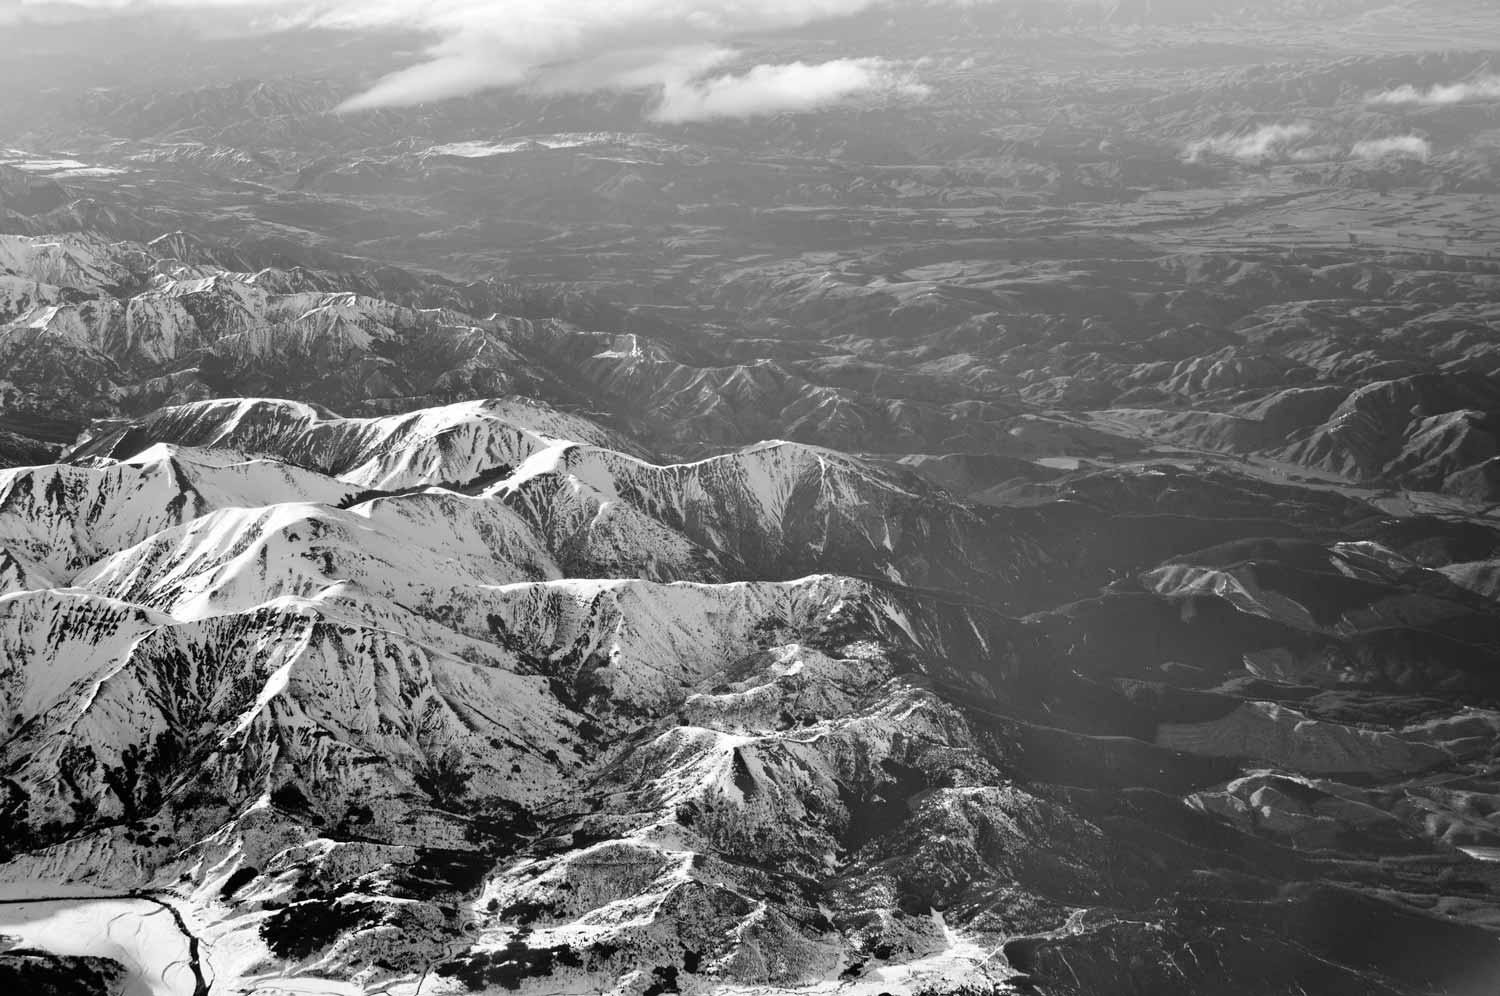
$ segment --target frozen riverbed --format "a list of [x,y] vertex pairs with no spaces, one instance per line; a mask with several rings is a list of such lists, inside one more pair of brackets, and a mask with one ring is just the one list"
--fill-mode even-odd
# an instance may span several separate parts
[[125,996],[193,996],[204,992],[195,962],[195,945],[165,901],[142,898],[75,896],[24,896],[13,892],[0,898],[0,934],[6,938],[7,946],[37,949],[65,956],[92,956],[112,959],[125,967],[130,981]]

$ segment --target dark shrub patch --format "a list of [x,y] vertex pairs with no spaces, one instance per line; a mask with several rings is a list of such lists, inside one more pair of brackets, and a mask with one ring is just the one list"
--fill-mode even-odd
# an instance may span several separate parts
[[248,866],[239,869],[232,874],[221,889],[220,898],[226,901],[259,874],[258,869]]
[[512,921],[523,926],[530,925],[543,916],[554,916],[558,914],[558,909],[553,904],[524,901],[519,901],[508,905],[499,911],[499,915],[503,920]]
[[485,809],[473,818],[465,832],[466,839],[475,844],[487,854],[497,858],[511,855],[530,837],[535,835],[539,828],[531,813],[519,805],[505,800],[493,800]]
[[664,994],[680,992],[677,982],[679,969],[674,966],[661,966],[654,969],[652,984],[644,990],[643,996],[664,996]]
[[381,921],[379,912],[367,904],[339,902],[335,900],[317,899],[297,903],[279,910],[261,923],[260,935],[275,955],[294,960],[304,959],[330,946],[341,934],[366,926],[371,926]]
[[455,747],[449,747],[440,757],[430,760],[413,775],[417,787],[427,794],[440,807],[451,811],[457,809],[468,792],[468,784],[473,774],[465,765],[462,752]]
[[116,962],[102,958],[57,956],[47,953],[25,950],[14,950],[0,955],[0,992],[29,996],[85,996],[118,991],[126,976],[124,968]]
[[395,884],[402,898],[429,899],[448,893],[468,893],[478,889],[493,863],[483,851],[474,851],[434,848],[422,850],[415,862],[405,868]]
[[289,782],[273,790],[270,796],[271,804],[283,810],[305,810],[310,807],[310,803],[306,796],[296,784]]
[[508,990],[518,990],[523,981],[551,974],[557,966],[582,967],[582,958],[568,945],[532,949],[518,940],[500,951],[478,953],[437,966],[436,971],[440,977],[459,979],[470,991],[478,991],[498,985]]

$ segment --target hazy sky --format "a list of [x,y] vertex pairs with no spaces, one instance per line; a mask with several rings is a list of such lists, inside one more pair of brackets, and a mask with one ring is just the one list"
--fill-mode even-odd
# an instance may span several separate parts
[[119,16],[147,8],[235,9],[281,31],[310,27],[402,29],[431,40],[424,61],[392,72],[346,103],[345,110],[412,104],[464,95],[488,88],[521,85],[550,92],[654,88],[660,93],[653,115],[663,121],[681,121],[809,109],[877,92],[913,99],[924,91],[910,68],[853,51],[819,62],[728,66],[739,56],[734,40],[751,33],[794,28],[876,9],[901,5],[966,4],[1009,0],[337,0],[311,5],[302,0],[82,0],[82,4],[63,4],[53,0],[22,0],[19,9],[52,14],[81,6]]

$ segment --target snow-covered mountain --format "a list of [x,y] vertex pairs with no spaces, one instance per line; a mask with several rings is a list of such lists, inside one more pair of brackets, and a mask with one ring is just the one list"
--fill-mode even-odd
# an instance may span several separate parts
[[[802,983],[847,971],[851,960],[819,901],[758,913],[783,874],[747,873],[735,862],[779,858],[809,876],[846,862],[859,804],[839,792],[932,753],[934,742],[973,751],[962,716],[916,684],[909,655],[939,651],[948,610],[850,577],[742,580],[808,544],[828,562],[863,567],[893,553],[904,513],[884,504],[921,499],[876,469],[835,453],[780,443],[689,465],[657,466],[603,445],[617,436],[533,402],[474,403],[379,419],[337,420],[293,402],[242,401],[192,404],[90,437],[63,464],[6,471],[3,506],[6,748],[11,881],[52,878],[118,890],[181,879],[204,904],[198,914],[283,956],[357,973],[379,924],[408,922],[407,945],[386,955],[387,973],[418,970],[450,946],[429,915],[398,901],[407,889],[459,896],[486,880],[473,904],[474,948],[438,971],[501,978],[516,946],[503,909],[545,910],[550,925],[534,942],[574,984],[615,985],[647,961],[722,982]],[[950,954],[955,942],[923,916],[892,947],[894,965]],[[325,937],[279,941],[276,923],[315,914],[344,924]],[[578,847],[528,846],[570,832]],[[369,903],[328,899],[356,884]]]
[[[1391,684],[1423,696],[1489,681],[1472,651],[1401,642],[1413,627],[1500,632],[1493,605],[1378,536],[1316,552],[1308,540],[1245,540],[1256,504],[1317,529],[1350,522],[1359,504],[1238,482],[1240,509],[1162,531],[1183,488],[1211,488],[1206,477],[1081,475],[1048,507],[971,507],[906,472],[818,447],[775,441],[692,463],[657,464],[619,433],[531,400],[469,402],[376,418],[340,418],[301,402],[244,399],[198,402],[97,425],[55,464],[0,471],[0,609],[8,881],[87,886],[107,895],[170,887],[214,949],[214,972],[253,981],[307,974],[373,983],[430,973],[447,989],[727,992],[836,982],[895,992],[1010,991],[1088,938],[1095,958],[1135,930],[1122,920],[1076,921],[1078,905],[1140,908],[1177,873],[1151,866],[1168,793],[1178,793],[1188,840],[1243,832],[1275,849],[1316,834],[1378,834],[1482,850],[1500,837],[1453,797],[1432,794],[1422,773],[1488,758],[1500,723],[1494,711],[1395,711],[1378,731],[1315,699],[1289,703],[1213,687],[1243,659],[1258,680],[1343,689]],[[1164,564],[1086,601],[1015,619],[995,607],[1034,603],[1061,582],[1103,584],[1123,562]],[[1225,938],[1170,917],[1153,943],[1242,957],[1240,945],[1291,944],[1258,933]],[[1087,562],[1047,540],[1050,532],[1098,528],[1137,533]],[[1330,803],[1305,812],[1266,794],[1290,776]],[[1387,780],[1377,794],[1328,781],[1354,772]],[[1120,819],[1147,835],[1120,848]]]

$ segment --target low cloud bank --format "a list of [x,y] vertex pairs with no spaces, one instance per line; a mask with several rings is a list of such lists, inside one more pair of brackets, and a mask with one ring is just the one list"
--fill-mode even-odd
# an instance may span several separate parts
[[1286,158],[1292,149],[1314,134],[1311,126],[1301,123],[1268,125],[1249,133],[1225,134],[1195,141],[1189,144],[1186,151],[1189,161],[1198,161],[1208,155],[1222,156],[1248,162]]
[[896,65],[879,59],[843,59],[817,64],[794,63],[779,65],[759,65],[743,74],[668,83],[651,117],[666,124],[722,118],[742,118],[779,113],[808,111],[869,95],[924,96],[927,89]]
[[1267,125],[1248,132],[1228,133],[1191,142],[1186,148],[1187,160],[1197,162],[1210,155],[1249,163],[1330,161],[1345,158],[1372,161],[1395,158],[1428,161],[1434,152],[1431,142],[1420,135],[1412,134],[1357,141],[1351,146],[1331,142],[1309,123]]
[[1352,154],[1354,158],[1366,160],[1377,160],[1389,158],[1416,159],[1425,162],[1432,156],[1432,144],[1426,139],[1416,135],[1407,135],[1373,140],[1362,141],[1353,145]]
[[1471,81],[1437,85],[1424,89],[1420,89],[1411,85],[1404,85],[1370,97],[1368,102],[1375,105],[1398,106],[1443,106],[1485,101],[1500,101],[1500,75],[1491,74]]

